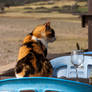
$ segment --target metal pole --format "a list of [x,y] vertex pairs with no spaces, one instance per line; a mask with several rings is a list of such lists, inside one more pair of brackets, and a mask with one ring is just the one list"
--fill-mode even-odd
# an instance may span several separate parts
[[[88,48],[91,52],[92,50],[92,19],[89,19],[88,22]],[[88,0],[88,14],[92,14],[92,0]]]

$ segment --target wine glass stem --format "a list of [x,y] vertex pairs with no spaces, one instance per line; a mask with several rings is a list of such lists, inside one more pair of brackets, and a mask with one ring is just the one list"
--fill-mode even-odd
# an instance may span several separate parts
[[76,80],[79,81],[78,78],[78,71],[76,66]]

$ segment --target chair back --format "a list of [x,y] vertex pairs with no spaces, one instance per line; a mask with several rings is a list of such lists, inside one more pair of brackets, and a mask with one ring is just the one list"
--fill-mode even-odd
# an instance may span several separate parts
[[28,91],[24,91],[27,90],[33,90],[37,92],[47,92],[45,91],[53,92],[51,91],[56,92],[91,92],[92,90],[92,86],[87,84],[76,82],[68,80],[54,78],[42,77],[33,77],[29,78],[27,77],[25,78],[21,78],[17,79],[17,78],[10,79],[0,80],[0,92],[24,92],[22,91],[26,92],[30,92]]

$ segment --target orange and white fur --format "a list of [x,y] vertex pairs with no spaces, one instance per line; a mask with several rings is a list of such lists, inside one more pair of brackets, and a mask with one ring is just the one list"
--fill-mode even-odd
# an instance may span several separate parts
[[38,77],[36,76],[42,77],[40,76],[48,77],[52,75],[52,71],[53,71],[52,67],[48,59],[46,58],[47,54],[48,43],[50,42],[54,42],[56,40],[55,36],[55,32],[54,29],[51,28],[50,23],[51,22],[47,22],[47,23],[40,25],[37,26],[32,32],[33,33],[28,34],[24,39],[22,46],[20,48],[19,52],[18,61],[15,67],[15,74],[17,78],[26,77]]

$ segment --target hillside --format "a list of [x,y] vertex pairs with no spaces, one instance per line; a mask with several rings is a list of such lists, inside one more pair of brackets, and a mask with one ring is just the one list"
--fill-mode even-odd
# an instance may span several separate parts
[[23,5],[28,3],[41,2],[41,1],[46,2],[48,1],[50,3],[57,2],[61,2],[66,1],[64,2],[68,1],[66,2],[75,1],[88,1],[86,0],[0,0],[0,4],[1,3],[12,5]]
[[[0,0],[0,1],[6,3],[4,2],[8,2],[4,5],[10,5],[10,7],[12,8],[7,8],[4,10],[8,13],[25,13],[23,14],[28,13],[26,14],[33,13],[50,13],[54,12],[63,13],[86,13],[88,10],[87,6],[87,2],[81,2],[78,0],[76,3],[76,0],[9,0],[3,1],[5,0]],[[1,8],[5,6],[3,5],[5,4],[1,5],[2,6]],[[14,5],[13,8],[11,5]]]

